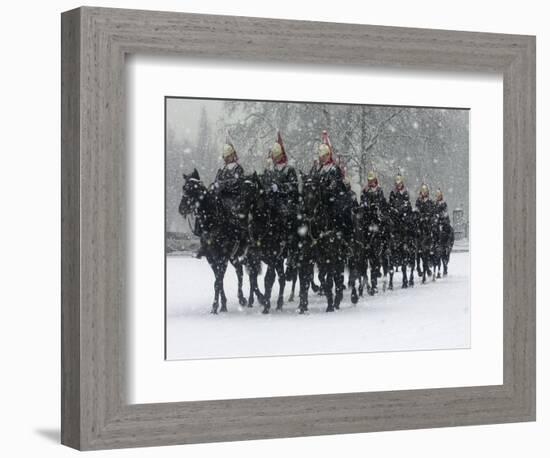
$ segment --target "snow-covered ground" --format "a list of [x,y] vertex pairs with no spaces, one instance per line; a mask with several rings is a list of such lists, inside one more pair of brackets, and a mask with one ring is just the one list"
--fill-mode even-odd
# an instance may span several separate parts
[[[167,358],[171,360],[236,357],[316,354],[468,348],[470,344],[469,251],[452,253],[448,276],[435,282],[429,281],[423,286],[417,281],[415,288],[401,289],[401,272],[395,275],[395,290],[380,293],[375,297],[365,296],[352,306],[347,288],[340,311],[325,314],[326,300],[310,291],[310,314],[297,315],[297,299],[291,303],[286,302],[283,311],[274,310],[268,315],[263,315],[257,301],[253,308],[242,308],[238,305],[236,276],[232,266],[228,268],[224,284],[228,302],[228,313],[210,315],[214,277],[206,260],[187,257],[168,257],[167,262]],[[288,282],[284,294],[287,300],[290,289]],[[245,276],[245,296],[248,297],[248,283]],[[273,291],[278,292],[277,281]],[[263,291],[263,278],[259,283]]]

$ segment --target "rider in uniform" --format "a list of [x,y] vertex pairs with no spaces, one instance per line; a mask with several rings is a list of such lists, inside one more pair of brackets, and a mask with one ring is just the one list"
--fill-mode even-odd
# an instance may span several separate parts
[[231,257],[235,256],[238,251],[239,247],[245,243],[243,232],[242,222],[234,217],[238,212],[239,197],[242,183],[244,179],[244,170],[238,161],[238,156],[235,147],[230,141],[223,145],[222,156],[225,165],[217,171],[215,179],[211,187],[213,190],[223,209],[228,222],[228,230],[233,232],[241,241],[236,243],[232,253]]
[[361,205],[365,211],[365,221],[364,221],[369,248],[369,260],[371,264],[371,287],[369,291],[371,295],[377,293],[377,278],[381,276],[380,269],[380,262],[386,249],[386,232],[387,203],[382,189],[379,184],[378,178],[375,172],[372,170],[367,173],[367,185],[363,190],[361,196]]
[[291,277],[295,268],[295,258],[297,239],[297,222],[296,218],[299,200],[299,190],[297,173],[294,167],[288,163],[288,158],[280,132],[278,132],[276,141],[272,146],[270,150],[271,166],[264,174],[267,178],[268,182],[268,192],[271,192],[276,202],[276,207],[282,219],[283,230],[287,237],[286,242],[287,272],[286,276]]

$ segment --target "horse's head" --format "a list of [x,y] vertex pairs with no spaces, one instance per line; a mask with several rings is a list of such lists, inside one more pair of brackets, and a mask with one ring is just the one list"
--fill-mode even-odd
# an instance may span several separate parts
[[262,192],[262,184],[256,172],[244,177],[240,189],[239,206],[241,215],[247,215],[258,207],[258,203]]
[[320,201],[319,197],[320,189],[319,182],[317,178],[311,175],[302,175],[302,195],[304,210],[308,214],[312,214]]
[[183,174],[182,198],[179,207],[179,213],[185,217],[193,213],[198,207],[200,203],[205,197],[207,192],[206,188],[200,180],[198,171],[195,169],[190,175]]

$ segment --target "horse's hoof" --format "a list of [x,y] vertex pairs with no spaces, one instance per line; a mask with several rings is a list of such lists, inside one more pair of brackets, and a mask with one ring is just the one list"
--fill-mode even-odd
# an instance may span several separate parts
[[352,294],[351,297],[351,301],[353,304],[357,304],[358,302],[358,296],[356,294]]
[[218,313],[216,308],[213,308],[210,313],[215,315],[216,314]]
[[402,289],[407,289],[408,288],[408,284],[407,283],[403,283],[402,285]]
[[389,284],[388,287],[389,290],[393,290],[393,284]]
[[441,277],[441,275],[438,271],[437,278],[440,279]]
[[226,306],[222,306],[220,309],[220,312],[224,313],[227,312],[227,308]]
[[328,308],[327,306],[326,312],[334,312],[334,307],[329,306]]
[[269,314],[269,310],[271,310],[267,307],[262,310],[262,314]]
[[277,308],[280,309],[281,309],[284,303],[284,299],[281,297],[279,297],[277,303]]
[[290,295],[288,299],[288,302],[293,302],[294,300],[294,295]]
[[252,308],[254,303],[253,299],[251,300],[249,300],[247,306],[248,308]]
[[239,303],[241,306],[245,306],[247,305],[247,301],[246,298],[242,297],[239,298]]

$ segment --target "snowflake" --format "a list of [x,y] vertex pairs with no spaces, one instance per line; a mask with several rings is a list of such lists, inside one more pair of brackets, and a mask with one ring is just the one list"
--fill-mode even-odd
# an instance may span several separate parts
[[415,120],[412,124],[412,125],[414,129],[418,129],[419,127],[418,121],[417,123]]

